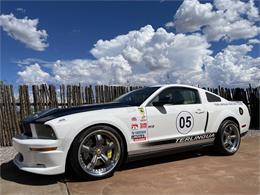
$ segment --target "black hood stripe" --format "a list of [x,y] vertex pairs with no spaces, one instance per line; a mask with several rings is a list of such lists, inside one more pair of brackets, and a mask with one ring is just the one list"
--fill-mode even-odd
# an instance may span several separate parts
[[60,117],[64,116],[78,113],[105,109],[121,108],[126,107],[130,107],[129,105],[125,105],[120,103],[105,103],[107,104],[102,104],[84,105],[75,107],[65,108],[57,108],[46,110],[34,115],[27,117],[24,121],[24,123],[44,123],[47,121]]

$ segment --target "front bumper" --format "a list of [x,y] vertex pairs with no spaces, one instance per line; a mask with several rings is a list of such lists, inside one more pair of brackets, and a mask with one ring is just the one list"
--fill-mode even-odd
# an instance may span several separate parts
[[[66,153],[61,149],[61,140],[38,139],[27,139],[24,137],[21,136],[13,138],[13,145],[17,152],[18,152],[17,156],[13,160],[15,164],[19,169],[30,172],[39,174],[48,175],[53,175],[63,173],[65,172]],[[48,152],[43,150],[47,148],[54,148]],[[32,150],[32,148],[37,150],[38,148],[39,151]]]

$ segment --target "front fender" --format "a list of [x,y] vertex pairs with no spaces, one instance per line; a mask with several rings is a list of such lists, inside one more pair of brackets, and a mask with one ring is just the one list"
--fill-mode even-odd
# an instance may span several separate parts
[[62,140],[62,146],[63,151],[68,152],[72,143],[77,135],[83,131],[84,130],[91,126],[101,124],[105,124],[116,127],[123,135],[125,139],[127,144],[127,149],[128,147],[129,142],[130,144],[131,132],[126,123],[120,118],[115,116],[109,115],[109,117],[105,115],[104,114],[103,118],[101,113],[97,118],[97,115],[95,114],[77,113],[79,114],[70,115],[59,118],[44,123],[52,127],[55,132],[58,139]]

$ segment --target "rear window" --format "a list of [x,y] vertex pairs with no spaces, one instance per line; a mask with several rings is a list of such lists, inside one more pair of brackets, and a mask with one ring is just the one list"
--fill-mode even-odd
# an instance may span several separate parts
[[206,95],[208,102],[221,102],[221,98],[217,96],[210,93],[206,92]]

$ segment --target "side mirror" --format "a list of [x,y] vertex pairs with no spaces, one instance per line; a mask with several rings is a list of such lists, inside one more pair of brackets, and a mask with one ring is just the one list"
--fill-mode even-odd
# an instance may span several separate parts
[[162,102],[153,102],[152,105],[156,107],[161,107],[166,103]]

